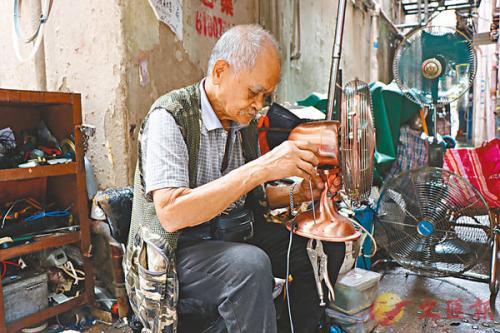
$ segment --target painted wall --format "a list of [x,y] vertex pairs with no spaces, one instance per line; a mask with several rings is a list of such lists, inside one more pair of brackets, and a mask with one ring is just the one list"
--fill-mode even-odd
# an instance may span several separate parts
[[[128,138],[124,136],[125,112],[125,91],[122,83],[126,68],[123,59],[125,48],[121,26],[121,6],[119,1],[87,0],[89,1],[55,1],[48,21],[46,25],[45,46],[47,85],[49,91],[68,91],[82,93],[83,121],[97,126],[96,136],[90,142],[89,156],[100,184],[104,186],[111,186],[115,184],[124,184],[128,183],[129,171],[126,164],[126,153],[128,149]],[[15,57],[12,45],[12,1],[0,1],[0,87],[16,89],[37,89],[33,61],[20,64]],[[26,31],[30,31],[29,18],[36,17],[27,10],[23,15],[22,26]]]
[[[327,0],[300,0],[301,34],[301,57],[297,60],[290,60],[293,20],[293,1],[280,0],[261,1],[261,22],[278,37],[281,47],[283,62],[282,79],[278,96],[278,100],[294,102],[307,96],[312,92],[328,93],[328,89],[334,35],[338,2]],[[356,78],[370,82],[370,54],[372,46],[370,42],[371,26],[371,20],[369,11],[363,3],[359,1],[347,1],[342,53],[340,67],[343,71],[343,82],[345,83]],[[377,49],[378,73],[378,79],[387,83],[392,80],[391,72],[393,48],[397,43],[394,32],[383,19],[379,16],[379,36]],[[391,8],[392,4],[391,0],[384,0],[384,7]],[[273,21],[273,17],[278,23],[278,28]]]
[[[195,82],[204,76],[211,49],[222,31],[235,24],[259,22],[275,33],[280,43],[283,59],[283,73],[279,91],[279,100],[293,102],[314,91],[327,92],[337,2],[329,0],[300,0],[301,13],[302,57],[298,60],[289,61],[293,1],[285,0],[183,0],[183,37],[180,41],[168,26],[158,21],[148,1],[89,0],[85,1],[55,1],[50,18],[46,26],[45,53],[48,90],[77,92],[82,94],[83,117],[85,122],[96,126],[96,135],[90,141],[89,154],[100,188],[131,184],[135,167],[138,127],[153,101],[166,92]],[[360,2],[348,1],[341,67],[344,71],[344,82],[356,78],[369,81],[370,61],[370,15]],[[0,88],[37,89],[33,61],[21,64],[14,57],[11,39],[12,2],[0,0],[0,53]],[[392,45],[389,37],[393,34],[380,18],[379,49],[377,54],[380,79],[387,83],[391,79],[389,50]],[[24,12],[22,23],[27,28],[33,15]]]
[[221,2],[212,0],[196,1],[183,1],[183,41],[178,40],[170,28],[157,20],[152,9],[147,1],[128,1],[124,3],[123,10],[124,14],[123,25],[127,49],[125,61],[127,70],[126,74],[128,121],[128,132],[130,140],[129,162],[129,170],[134,170],[136,161],[137,136],[140,124],[145,115],[156,98],[170,91],[193,83],[201,79],[205,74],[208,61],[213,46],[223,30],[233,25],[256,22],[256,9],[255,2],[247,0],[231,0],[232,7],[221,7]]

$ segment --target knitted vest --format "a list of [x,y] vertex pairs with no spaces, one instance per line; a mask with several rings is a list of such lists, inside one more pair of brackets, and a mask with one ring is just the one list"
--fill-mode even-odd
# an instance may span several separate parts
[[[165,110],[172,115],[181,132],[187,147],[189,159],[189,188],[196,188],[197,170],[197,160],[200,142],[201,122],[200,83],[191,86],[173,91],[157,99],[144,119],[140,129],[138,144],[138,160],[134,180],[134,195],[131,224],[129,236],[129,244],[131,244],[140,225],[144,224],[148,225],[148,229],[164,238],[169,248],[167,252],[174,253],[176,248],[180,232],[167,232],[161,225],[156,214],[155,208],[151,198],[147,198],[144,189],[144,185],[142,161],[142,151],[140,141],[146,123],[152,111],[158,109]],[[249,126],[241,130],[242,138],[242,148],[245,161],[248,162],[258,157],[259,153],[258,149],[256,121],[254,119]],[[247,195],[245,206],[253,210],[257,219],[263,218],[262,213],[267,206],[262,185],[258,186]]]

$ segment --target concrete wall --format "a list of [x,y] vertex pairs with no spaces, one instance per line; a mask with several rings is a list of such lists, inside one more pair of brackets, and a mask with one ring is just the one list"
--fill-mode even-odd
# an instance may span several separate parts
[[[126,153],[128,149],[127,138],[124,134],[125,114],[125,88],[122,83],[125,72],[125,65],[122,59],[125,51],[121,26],[121,6],[119,1],[87,0],[89,1],[55,1],[45,32],[45,51],[47,82],[47,88],[51,91],[68,91],[81,93],[84,122],[96,125],[97,129],[96,136],[91,140],[89,156],[94,166],[99,183],[103,186],[127,183],[129,171],[126,164]],[[11,1],[0,1],[0,55],[0,88],[37,89],[33,61],[21,64],[17,60],[13,51],[11,34],[13,5]],[[22,26],[29,32],[28,18],[37,17],[26,10],[23,16]]]
[[[329,0],[300,0],[301,34],[301,57],[297,60],[290,60],[290,42],[292,38],[292,25],[293,1],[285,0],[263,0],[261,7],[261,22],[278,37],[281,47],[283,61],[282,80],[279,89],[278,100],[294,102],[307,96],[314,91],[322,93],[328,93],[329,79],[334,35],[338,2]],[[371,19],[369,11],[361,1],[347,1],[342,53],[340,67],[343,72],[343,82],[345,83],[356,78],[370,82],[370,54],[372,46],[370,42],[371,26]],[[387,83],[392,80],[392,49],[397,43],[394,32],[386,22],[379,16],[378,47],[377,51],[378,71],[378,79]],[[382,8],[392,8],[392,1],[384,0]],[[278,22],[278,28],[273,20]]]
[[[217,38],[215,34],[211,34],[204,28],[203,19],[206,23],[210,17],[223,20],[227,28],[232,25],[256,22],[256,8],[255,1],[247,0],[233,1],[233,16],[221,11],[220,1],[216,1],[213,8],[207,7],[201,1],[183,1],[183,41],[178,40],[170,28],[157,20],[152,9],[147,1],[128,1],[123,4],[123,26],[127,48],[125,61],[127,70],[126,74],[128,121],[128,132],[130,140],[129,163],[129,170],[134,170],[136,159],[137,132],[141,122],[154,100],[160,96],[174,89],[188,85],[202,78],[205,74],[209,56]],[[139,73],[143,69],[142,83]]]
[[[96,136],[90,142],[89,155],[100,187],[123,186],[132,182],[136,158],[137,133],[142,119],[155,99],[168,91],[193,83],[204,76],[209,55],[220,31],[214,34],[208,22],[215,20],[224,24],[224,28],[237,24],[259,22],[274,32],[281,45],[283,60],[282,80],[279,89],[279,100],[293,102],[308,95],[312,91],[327,93],[337,2],[329,0],[300,0],[301,14],[302,55],[299,60],[289,61],[293,0],[232,0],[232,14],[222,10],[222,0],[183,0],[183,37],[180,41],[168,26],[158,21],[147,0],[125,1],[113,0],[107,1],[89,0],[84,1],[55,1],[46,29],[45,44],[45,55],[48,90],[77,92],[82,94],[83,117],[85,122],[97,126]],[[344,83],[356,77],[368,81],[370,77],[370,15],[359,0],[348,2],[341,67],[344,72]],[[0,88],[37,89],[33,60],[20,65],[14,56],[11,39],[12,1],[0,1],[0,53]],[[377,55],[379,78],[386,82],[390,81],[390,53],[392,33],[380,18],[379,47]],[[23,27],[28,27],[30,19],[36,16],[26,12],[23,16]]]
[[[214,34],[207,33],[202,19],[219,18],[224,22],[226,28],[236,24],[257,22],[256,0],[233,0],[232,15],[221,11],[220,2],[216,1],[213,9],[196,0],[183,0],[183,40],[179,41],[167,26],[157,20],[147,0],[125,1],[113,0],[109,1],[89,0],[84,1],[55,1],[45,32],[45,52],[47,87],[48,91],[67,91],[81,93],[84,122],[97,126],[96,136],[90,140],[89,156],[100,187],[124,186],[132,182],[136,159],[137,129],[142,119],[155,99],[166,92],[192,83],[203,77],[210,52],[217,38]],[[20,64],[15,57],[11,41],[12,1],[0,1],[0,55],[0,88],[39,90],[35,78],[35,68],[33,60]],[[30,21],[39,15],[33,15],[26,3],[22,8],[22,27],[30,32]],[[142,63],[142,79],[138,73]]]

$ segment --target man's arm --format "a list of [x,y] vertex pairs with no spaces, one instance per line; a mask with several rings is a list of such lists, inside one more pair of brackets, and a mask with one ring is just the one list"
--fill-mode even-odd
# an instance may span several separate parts
[[318,162],[315,146],[305,142],[291,142],[287,141],[269,153],[234,170],[220,178],[194,189],[184,188],[166,188],[153,191],[153,199],[158,218],[163,227],[170,233],[188,227],[198,225],[211,219],[219,214],[233,202],[257,186],[268,181],[294,176],[308,178],[315,173],[315,167]]

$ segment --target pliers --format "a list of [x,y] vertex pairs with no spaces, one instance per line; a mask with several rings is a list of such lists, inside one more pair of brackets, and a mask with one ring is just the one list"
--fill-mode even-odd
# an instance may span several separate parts
[[325,253],[323,249],[323,245],[321,240],[309,239],[307,246],[307,252],[312,265],[319,297],[320,299],[320,306],[325,306],[326,304],[324,300],[323,280],[328,290],[328,295],[329,301],[333,301],[335,299],[333,286],[330,280],[328,273],[328,269],[327,265],[328,261],[328,257]]

